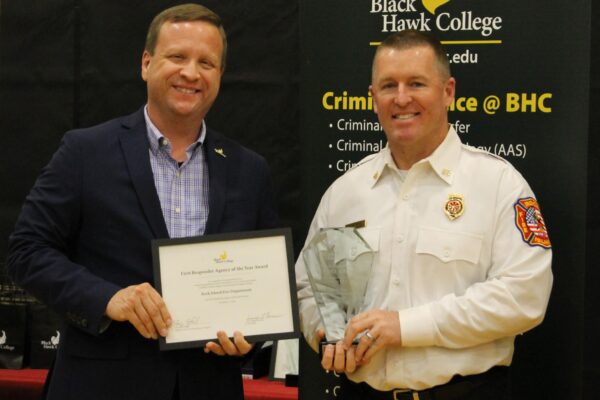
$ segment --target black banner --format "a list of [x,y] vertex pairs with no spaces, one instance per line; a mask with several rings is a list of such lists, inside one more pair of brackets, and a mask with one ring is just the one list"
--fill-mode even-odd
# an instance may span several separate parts
[[[583,273],[585,269],[585,228],[588,117],[590,1],[558,2],[423,0],[399,0],[329,1],[301,0],[300,13],[302,67],[301,72],[301,136],[307,161],[305,165],[306,211],[311,216],[328,184],[365,156],[385,146],[385,137],[372,110],[372,100],[368,91],[372,58],[377,44],[392,32],[408,29],[432,31],[439,37],[447,52],[457,84],[456,98],[450,109],[449,118],[464,143],[480,148],[507,159],[525,176],[540,202],[553,244],[555,284],[545,323],[518,340],[513,368],[514,398],[541,399],[577,398],[581,389],[579,382],[581,360],[580,331],[560,328],[566,326],[580,327],[583,321]],[[335,390],[329,383],[304,382],[301,369],[300,390],[302,399],[333,399]],[[319,364],[307,365],[301,361],[305,368],[320,368]]]

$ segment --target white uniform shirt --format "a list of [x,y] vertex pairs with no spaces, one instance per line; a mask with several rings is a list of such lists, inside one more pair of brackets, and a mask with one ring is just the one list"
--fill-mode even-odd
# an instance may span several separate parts
[[[481,373],[496,365],[510,365],[514,349],[514,337],[538,325],[544,317],[552,285],[550,244],[532,191],[522,176],[506,160],[462,144],[454,129],[450,128],[447,137],[431,156],[418,162],[404,175],[396,168],[388,148],[366,158],[334,182],[323,196],[310,228],[307,241],[321,228],[340,227],[364,220],[366,225],[360,232],[376,252],[365,300],[368,309],[399,310],[402,346],[384,348],[349,377],[356,382],[365,381],[376,389],[408,388],[418,390],[445,383],[455,374],[466,375]],[[310,342],[321,323],[301,255],[296,263],[302,328]],[[452,220],[445,211],[446,204],[457,195],[462,198],[463,213]],[[527,208],[525,204],[539,217],[528,228],[523,219]]]

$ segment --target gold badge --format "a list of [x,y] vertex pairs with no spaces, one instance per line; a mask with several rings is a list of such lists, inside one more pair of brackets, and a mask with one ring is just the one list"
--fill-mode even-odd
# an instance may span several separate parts
[[444,207],[444,211],[450,220],[455,220],[463,214],[464,210],[464,200],[462,195],[458,194],[449,194],[448,199]]
[[226,156],[223,149],[221,148],[216,148],[214,149],[215,153],[216,153],[225,158]]

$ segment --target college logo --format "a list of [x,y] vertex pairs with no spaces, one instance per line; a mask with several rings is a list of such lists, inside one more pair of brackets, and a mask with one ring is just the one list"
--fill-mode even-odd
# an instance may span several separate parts
[[436,9],[442,5],[446,4],[447,3],[451,1],[449,0],[422,0],[422,3],[425,9],[432,14],[435,14]]
[[230,263],[234,261],[228,258],[228,256],[227,251],[223,251],[223,253],[219,254],[217,258],[214,259],[215,262],[219,264],[222,263]]
[[40,341],[41,346],[45,349],[48,350],[56,350],[60,342],[60,332],[56,330],[56,335],[51,337],[49,341],[43,341],[45,340]]
[[514,204],[515,214],[515,222],[517,227],[521,233],[523,240],[532,246],[540,246],[546,248],[551,248],[551,244],[548,235],[545,223],[537,202],[534,198],[529,197],[527,198],[520,199]]
[[7,335],[5,331],[3,330],[2,329],[2,333],[0,336],[0,350],[3,350],[12,351],[16,348],[13,346],[7,345]]

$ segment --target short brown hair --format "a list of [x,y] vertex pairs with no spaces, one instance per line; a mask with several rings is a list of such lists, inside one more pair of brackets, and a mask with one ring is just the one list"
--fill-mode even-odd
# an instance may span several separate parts
[[218,15],[206,7],[198,4],[193,4],[184,4],[172,7],[165,10],[156,15],[150,24],[146,38],[145,46],[145,50],[152,55],[154,54],[161,26],[166,22],[204,21],[218,28],[222,38],[223,44],[223,51],[221,61],[223,69],[226,63],[227,47],[227,41],[226,36],[221,19]]
[[377,49],[374,59],[381,49],[390,48],[401,50],[424,46],[432,49],[438,64],[439,69],[445,79],[451,77],[450,67],[446,52],[437,38],[432,33],[414,30],[404,30],[387,36]]

